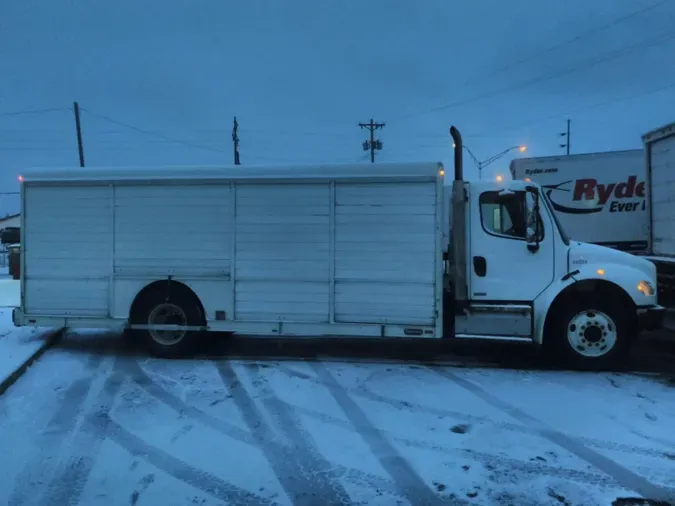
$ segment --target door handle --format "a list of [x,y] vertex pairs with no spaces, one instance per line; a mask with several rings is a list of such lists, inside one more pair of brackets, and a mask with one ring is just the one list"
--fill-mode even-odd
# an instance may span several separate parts
[[474,270],[477,276],[482,277],[486,276],[487,272],[487,263],[485,257],[479,256],[473,256],[473,262]]

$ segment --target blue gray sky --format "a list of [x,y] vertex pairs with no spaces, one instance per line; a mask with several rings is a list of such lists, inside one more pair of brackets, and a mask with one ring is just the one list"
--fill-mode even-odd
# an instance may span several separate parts
[[[482,160],[515,144],[527,144],[529,156],[559,154],[566,119],[572,119],[572,153],[640,147],[640,134],[675,119],[675,0],[509,0],[418,0],[190,0],[0,0],[0,192],[18,191],[17,175],[26,167],[78,165],[72,103],[76,99],[81,104],[86,165],[228,164],[232,162],[231,127],[234,114],[240,122],[242,164],[336,162],[354,162],[363,158],[361,143],[367,135],[356,123],[373,118],[388,125],[377,134],[384,144],[379,161],[439,160],[451,165],[452,149],[447,133],[450,124],[458,125],[472,151]],[[18,211],[18,198],[0,195],[0,214]],[[486,175],[507,171],[510,155],[486,169]]]

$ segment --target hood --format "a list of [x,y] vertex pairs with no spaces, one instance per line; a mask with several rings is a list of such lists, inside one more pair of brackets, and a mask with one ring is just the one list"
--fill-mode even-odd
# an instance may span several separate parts
[[650,261],[632,254],[610,248],[583,242],[572,241],[570,245],[569,261],[571,270],[582,266],[587,263],[592,263],[600,267],[604,264],[617,264],[631,267],[642,272],[646,276],[646,280],[656,280],[656,266]]

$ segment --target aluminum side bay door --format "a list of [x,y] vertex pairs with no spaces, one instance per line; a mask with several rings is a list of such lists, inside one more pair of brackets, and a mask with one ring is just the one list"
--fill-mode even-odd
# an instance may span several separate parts
[[[457,334],[488,335],[529,338],[531,334],[531,303],[554,279],[554,247],[555,235],[552,221],[544,205],[540,202],[538,215],[532,211],[537,198],[532,191],[502,191],[503,186],[482,183],[471,188],[470,213],[469,255],[467,259],[469,298],[471,302],[469,316],[459,318],[456,327]],[[535,231],[539,243],[528,243],[527,235],[533,236]]]

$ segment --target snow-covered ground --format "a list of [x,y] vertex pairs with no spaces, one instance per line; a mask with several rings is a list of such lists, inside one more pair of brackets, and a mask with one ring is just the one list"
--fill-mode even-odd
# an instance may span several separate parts
[[0,273],[0,307],[5,308],[18,306],[20,301],[20,280],[13,280],[7,273]]
[[39,350],[45,345],[45,339],[53,332],[48,329],[28,328],[15,328],[12,321],[12,308],[19,305],[20,297],[20,282],[11,279],[6,275],[0,275],[0,386],[2,386],[5,380],[11,376]]
[[0,385],[20,368],[37,352],[45,346],[46,342],[52,331],[48,329],[34,328],[29,327],[19,328],[14,327],[12,320],[12,309],[0,309]]
[[662,379],[625,374],[592,374],[426,366],[410,363],[347,362],[332,360],[155,360],[118,350],[116,336],[97,334],[78,344],[81,334],[72,336],[49,352],[0,398],[0,504],[106,505],[233,505],[294,504],[312,506],[345,504],[392,505],[460,504],[465,505],[611,505],[618,497],[675,497],[675,388]]

